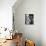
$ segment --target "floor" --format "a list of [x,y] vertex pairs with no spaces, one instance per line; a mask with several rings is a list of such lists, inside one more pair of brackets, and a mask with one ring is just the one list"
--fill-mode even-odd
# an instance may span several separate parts
[[6,42],[2,43],[0,46],[16,46],[15,41],[15,39],[11,40],[6,40]]

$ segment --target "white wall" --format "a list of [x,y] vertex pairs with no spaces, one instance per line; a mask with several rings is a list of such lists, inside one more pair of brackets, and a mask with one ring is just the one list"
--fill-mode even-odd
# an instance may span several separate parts
[[41,3],[41,37],[42,39],[41,38],[42,42],[42,46],[46,46],[46,0],[42,0]]
[[[14,13],[15,17],[15,28],[19,31],[17,32],[22,32],[23,33],[25,38],[28,37],[26,38],[31,39],[35,41],[36,46],[42,46],[40,45],[41,43],[41,33],[40,35],[41,30],[41,26],[40,23],[41,25],[40,20],[41,12],[40,14],[41,10],[41,1],[39,0],[23,0],[23,2],[16,8]],[[34,24],[32,25],[26,25],[25,22],[25,14],[30,14],[33,13],[34,15]]]
[[12,28],[12,7],[16,1],[17,0],[0,0],[0,27],[6,27],[10,29]]

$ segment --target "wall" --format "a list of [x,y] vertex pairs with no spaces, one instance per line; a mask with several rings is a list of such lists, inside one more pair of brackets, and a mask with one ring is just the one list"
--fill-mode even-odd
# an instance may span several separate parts
[[46,0],[42,0],[41,3],[41,37],[42,39],[41,38],[42,44],[42,46],[46,46]]
[[[41,29],[41,25],[40,20],[41,22],[40,16],[41,18],[41,12],[40,14],[41,10],[41,1],[39,0],[23,0],[23,2],[21,2],[21,4],[14,10],[15,22],[15,28],[19,31],[17,32],[22,32],[25,39],[26,38],[31,39],[35,41],[36,46],[41,46],[41,33],[40,35]],[[26,25],[25,22],[25,14],[27,14],[31,13],[29,14],[33,13],[34,15],[34,24],[32,25]]]
[[0,0],[0,27],[6,27],[10,29],[12,28],[12,8],[13,4],[17,1],[15,0]]

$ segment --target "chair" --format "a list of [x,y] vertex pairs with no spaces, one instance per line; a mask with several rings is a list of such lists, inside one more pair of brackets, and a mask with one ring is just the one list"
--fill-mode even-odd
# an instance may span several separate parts
[[35,43],[31,40],[26,40],[25,42],[25,46],[35,46]]
[[22,46],[22,33],[15,33],[15,38],[16,46]]

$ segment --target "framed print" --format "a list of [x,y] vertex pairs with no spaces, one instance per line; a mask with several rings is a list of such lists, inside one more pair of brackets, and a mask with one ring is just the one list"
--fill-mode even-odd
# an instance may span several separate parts
[[34,14],[25,14],[25,24],[28,24],[26,25],[30,24],[34,24]]

